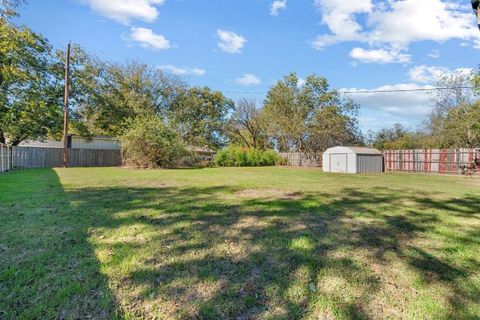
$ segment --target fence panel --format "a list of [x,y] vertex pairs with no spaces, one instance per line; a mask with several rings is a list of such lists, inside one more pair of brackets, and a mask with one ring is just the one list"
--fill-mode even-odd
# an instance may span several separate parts
[[280,155],[285,161],[288,166],[311,167],[322,167],[322,154],[313,154],[293,153],[280,153]]
[[4,172],[9,171],[12,169],[12,151],[11,147],[8,146],[0,143],[0,173]]
[[[59,148],[20,147],[14,147],[12,159],[14,160],[14,168],[38,168],[61,167],[63,166],[63,149]],[[79,149],[68,149],[69,167],[91,167],[114,166],[120,166],[122,163],[120,150]]]
[[383,152],[384,156],[385,166],[386,171],[395,172],[432,173],[458,175],[480,175],[480,149],[413,149],[411,150],[389,150]]

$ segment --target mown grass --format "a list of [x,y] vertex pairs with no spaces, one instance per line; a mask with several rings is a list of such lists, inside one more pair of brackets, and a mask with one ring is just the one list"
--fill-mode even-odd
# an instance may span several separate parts
[[0,319],[58,318],[63,319],[94,318],[203,319],[480,319],[480,180],[471,178],[388,174],[355,176],[326,174],[316,170],[276,168],[228,168],[193,170],[130,170],[113,168],[27,170],[0,175]]

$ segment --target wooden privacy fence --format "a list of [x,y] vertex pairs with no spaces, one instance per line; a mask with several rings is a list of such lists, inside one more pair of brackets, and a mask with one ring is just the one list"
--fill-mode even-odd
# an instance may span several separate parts
[[385,171],[396,172],[430,173],[460,175],[464,174],[473,175],[480,175],[480,149],[416,149],[412,150],[395,150],[383,151],[385,166]]
[[[12,157],[14,165],[13,168],[38,168],[59,167],[63,167],[63,149],[59,148],[20,147],[12,147]],[[78,149],[68,149],[68,167],[91,167],[114,166],[118,166],[122,165],[120,150]]]
[[322,167],[322,154],[314,154],[294,153],[280,153],[281,158],[283,159],[285,163],[284,164],[289,166],[310,167]]
[[0,143],[0,173],[5,172],[11,170],[12,166],[12,148],[6,145]]

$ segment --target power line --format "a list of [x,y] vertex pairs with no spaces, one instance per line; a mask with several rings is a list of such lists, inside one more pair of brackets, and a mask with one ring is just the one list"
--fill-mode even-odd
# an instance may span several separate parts
[[367,90],[349,91],[345,91],[339,90],[340,93],[351,94],[373,93],[384,93],[405,92],[420,92],[442,90],[447,90],[468,89],[473,89],[473,87],[469,86],[463,86],[461,87],[438,87],[428,88],[396,89],[374,90]]
[[[400,89],[392,89],[372,90],[368,90],[348,91],[338,90],[339,93],[348,94],[357,94],[380,93],[384,93],[407,92],[424,92],[440,90],[471,90],[474,88],[470,86],[461,86],[457,87],[442,87],[422,88]],[[254,92],[231,91],[223,91],[223,93],[232,94],[267,94],[267,92]]]

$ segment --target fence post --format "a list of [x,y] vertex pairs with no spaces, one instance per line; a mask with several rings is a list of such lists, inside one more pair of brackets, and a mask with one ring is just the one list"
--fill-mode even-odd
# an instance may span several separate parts
[[4,161],[3,157],[4,153],[3,148],[3,144],[0,144],[0,158],[1,166],[1,170],[0,172],[4,172]]

